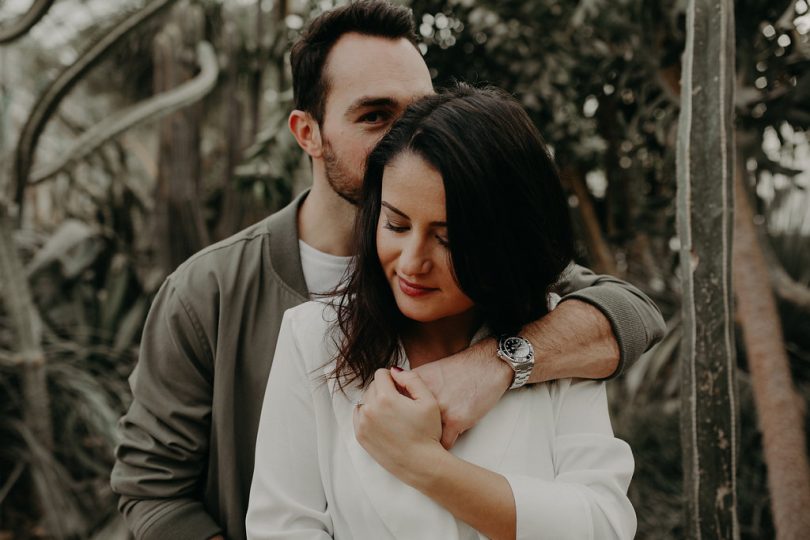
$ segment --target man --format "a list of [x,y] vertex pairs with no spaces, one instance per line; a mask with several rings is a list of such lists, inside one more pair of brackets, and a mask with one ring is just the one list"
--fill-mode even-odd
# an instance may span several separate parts
[[[330,11],[315,20],[291,51],[295,106],[288,125],[302,149],[312,158],[313,188],[269,218],[193,256],[168,278],[156,297],[145,326],[138,365],[130,380],[134,399],[120,426],[122,438],[112,476],[113,490],[120,495],[120,509],[136,538],[204,539],[217,536],[244,539],[244,519],[254,460],[254,445],[261,405],[283,311],[307,300],[310,294],[332,290],[350,262],[355,198],[361,185],[365,156],[412,99],[433,92],[429,71],[415,45],[414,24],[409,10],[379,1],[365,1]],[[532,366],[490,338],[457,355],[419,368],[419,373],[441,404],[444,426],[442,442],[448,447],[492,407],[510,386],[564,377],[602,378],[616,373],[661,337],[664,328],[659,311],[645,296],[628,284],[575,267],[561,287],[562,302],[549,316],[525,327],[518,348],[525,352],[531,343],[537,360]]]

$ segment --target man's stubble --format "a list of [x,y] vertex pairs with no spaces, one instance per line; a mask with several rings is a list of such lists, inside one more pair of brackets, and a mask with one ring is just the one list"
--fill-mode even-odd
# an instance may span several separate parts
[[357,206],[361,196],[363,178],[362,171],[358,171],[357,174],[353,174],[349,169],[344,162],[339,159],[333,150],[331,144],[328,139],[324,138],[323,143],[323,158],[326,178],[330,186],[336,194],[351,204]]

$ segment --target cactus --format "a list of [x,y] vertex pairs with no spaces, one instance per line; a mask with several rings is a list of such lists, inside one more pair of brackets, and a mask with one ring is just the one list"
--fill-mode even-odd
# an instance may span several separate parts
[[681,347],[681,435],[684,465],[684,486],[687,516],[686,529],[689,538],[739,538],[736,492],[738,438],[738,415],[731,264],[733,227],[734,124],[733,120],[735,68],[733,3],[729,0],[689,0],[687,9],[686,46],[683,61],[677,152],[677,210],[682,288],[683,337]]

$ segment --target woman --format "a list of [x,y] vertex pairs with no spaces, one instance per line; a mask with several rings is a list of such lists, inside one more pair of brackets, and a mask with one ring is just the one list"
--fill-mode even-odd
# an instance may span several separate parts
[[515,334],[521,326],[548,313],[547,297],[574,254],[566,202],[557,173],[541,137],[519,104],[498,90],[460,87],[413,103],[369,156],[357,226],[357,261],[342,293],[331,303],[310,302],[285,313],[260,422],[247,522],[248,538],[426,539],[497,538],[631,538],[636,530],[635,514],[625,494],[634,468],[630,448],[612,435],[603,382],[566,380],[509,391],[479,424],[461,436],[450,452],[440,445],[441,423],[438,405],[417,374],[409,369],[456,353],[484,335]]

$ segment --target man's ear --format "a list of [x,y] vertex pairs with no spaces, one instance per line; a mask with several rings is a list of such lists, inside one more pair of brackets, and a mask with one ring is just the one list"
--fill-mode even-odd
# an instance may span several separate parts
[[312,158],[320,158],[322,155],[322,140],[320,131],[320,127],[313,117],[307,112],[296,109],[290,113],[288,120],[289,129],[301,148]]

